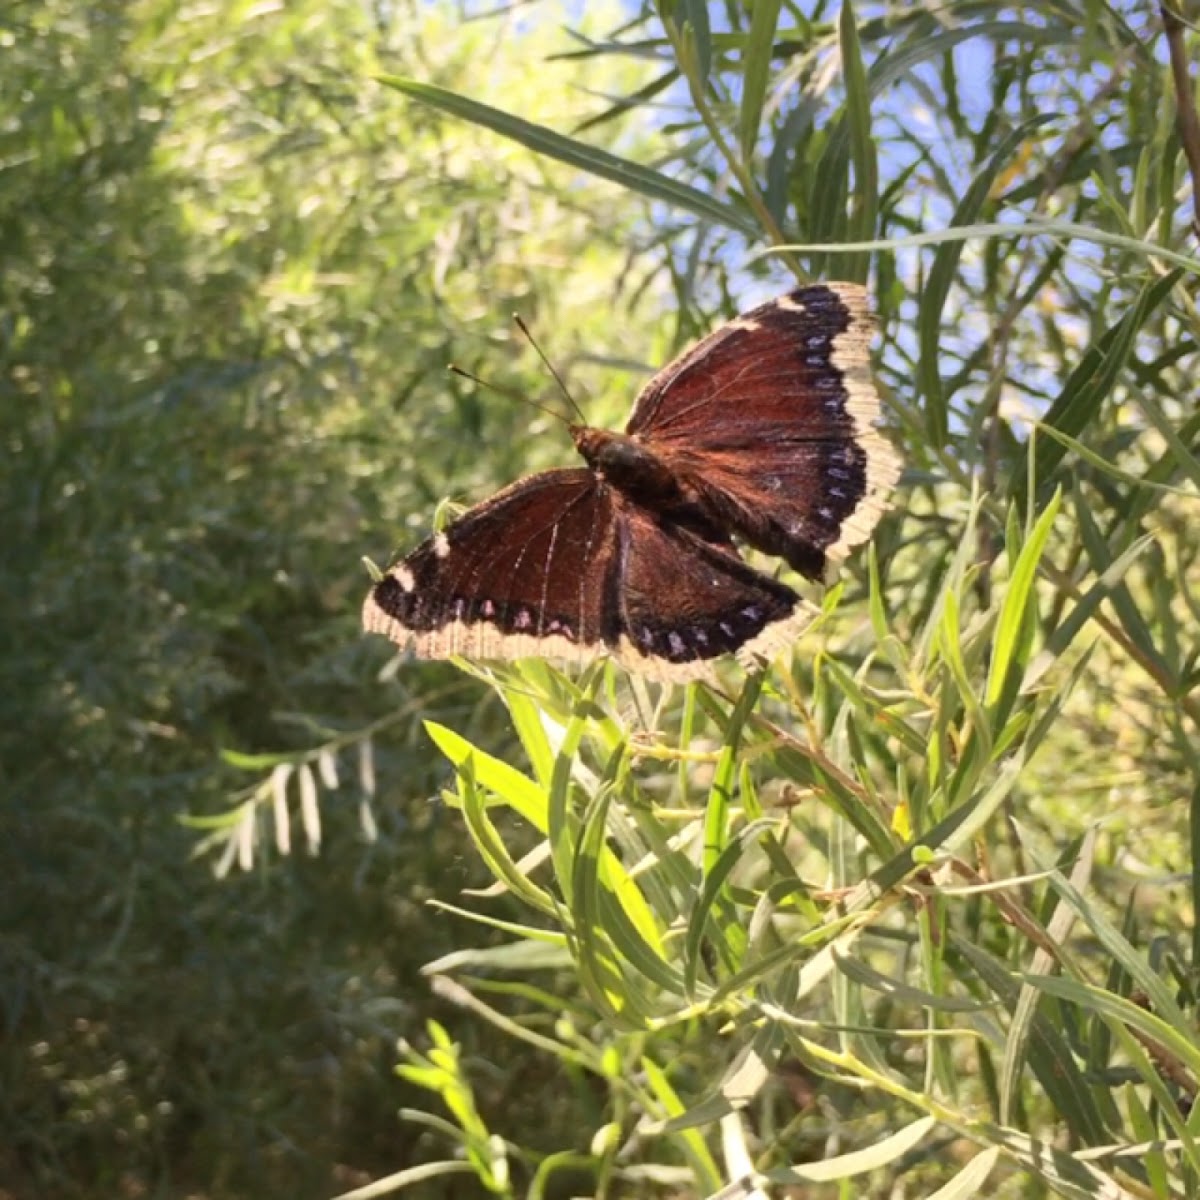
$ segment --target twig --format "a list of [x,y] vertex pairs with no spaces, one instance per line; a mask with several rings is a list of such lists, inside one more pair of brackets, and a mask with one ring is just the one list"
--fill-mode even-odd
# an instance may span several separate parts
[[1197,113],[1184,38],[1185,21],[1164,1],[1160,6],[1169,53],[1177,107],[1176,120],[1180,140],[1188,165],[1192,181],[1193,203],[1193,230],[1200,239],[1200,117]]

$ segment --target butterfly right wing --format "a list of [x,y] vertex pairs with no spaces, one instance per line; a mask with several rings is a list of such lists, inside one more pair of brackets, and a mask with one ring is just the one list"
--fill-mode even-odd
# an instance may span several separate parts
[[809,578],[822,578],[827,559],[836,559],[867,538],[880,517],[900,471],[899,460],[875,426],[880,408],[870,370],[869,346],[873,325],[866,291],[856,284],[830,283],[799,288],[720,327],[653,378],[638,397],[626,431],[642,440],[683,482],[691,485],[715,520],[759,549],[782,557]]

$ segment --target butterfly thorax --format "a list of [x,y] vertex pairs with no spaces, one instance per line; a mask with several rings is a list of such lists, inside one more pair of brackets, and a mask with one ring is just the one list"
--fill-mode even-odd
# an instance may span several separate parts
[[682,498],[678,479],[668,466],[639,437],[583,426],[573,426],[571,432],[577,449],[591,467],[605,482],[644,503],[656,502],[660,505],[678,503]]

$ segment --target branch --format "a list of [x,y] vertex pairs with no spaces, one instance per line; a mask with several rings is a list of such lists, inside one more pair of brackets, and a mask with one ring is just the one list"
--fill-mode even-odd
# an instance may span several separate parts
[[1193,230],[1200,239],[1200,118],[1197,114],[1183,34],[1185,22],[1164,0],[1160,5],[1169,52],[1177,106],[1177,128],[1191,176],[1193,196]]

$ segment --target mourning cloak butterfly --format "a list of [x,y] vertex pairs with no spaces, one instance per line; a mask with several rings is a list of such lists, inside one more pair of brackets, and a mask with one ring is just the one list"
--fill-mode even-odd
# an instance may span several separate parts
[[865,291],[854,283],[832,283],[801,287],[722,326],[655,376],[637,398],[625,434],[576,425],[569,430],[586,468],[552,470],[523,478],[469,511],[392,566],[366,597],[363,625],[426,657],[514,658],[533,655],[583,662],[606,650],[626,667],[657,679],[710,678],[713,660],[731,652],[750,669],[792,641],[806,621],[800,598],[789,586],[751,567],[738,553],[733,538],[781,559],[813,581],[872,532],[899,473],[899,462],[874,425],[879,409],[869,370],[870,314]]

